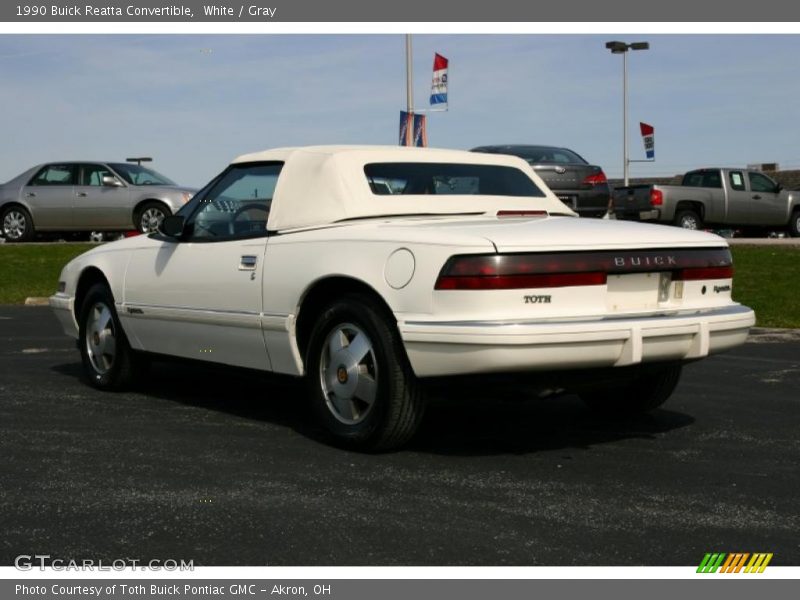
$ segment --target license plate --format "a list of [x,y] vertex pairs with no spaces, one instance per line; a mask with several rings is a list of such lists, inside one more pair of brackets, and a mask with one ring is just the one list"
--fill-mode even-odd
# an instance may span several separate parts
[[642,273],[615,275],[609,275],[607,279],[607,307],[612,311],[619,311],[641,309],[651,309],[656,308],[661,304],[669,301],[671,282],[671,274],[667,272],[661,273]]
[[558,199],[569,206],[573,209],[577,207],[577,197],[570,195],[557,195]]

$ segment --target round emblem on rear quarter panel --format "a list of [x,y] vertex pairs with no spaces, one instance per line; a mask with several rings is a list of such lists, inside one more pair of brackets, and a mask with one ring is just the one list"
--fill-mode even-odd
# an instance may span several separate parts
[[415,268],[415,258],[411,251],[405,248],[401,248],[394,251],[387,260],[384,271],[384,276],[388,285],[395,289],[400,289],[406,286],[411,280],[414,274]]

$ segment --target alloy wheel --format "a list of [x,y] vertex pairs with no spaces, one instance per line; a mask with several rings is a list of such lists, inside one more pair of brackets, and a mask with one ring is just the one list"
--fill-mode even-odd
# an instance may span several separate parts
[[13,240],[17,240],[23,237],[27,226],[27,220],[25,214],[17,210],[10,210],[5,215],[3,222],[3,232],[6,238]]
[[113,367],[117,349],[116,335],[111,310],[104,302],[96,302],[89,311],[86,326],[85,341],[87,353],[93,367],[99,375],[103,375],[110,371]]
[[152,207],[145,210],[142,214],[140,220],[140,228],[143,233],[149,233],[156,232],[159,228],[165,216],[163,211],[154,207]]
[[336,326],[330,333],[321,349],[319,376],[327,408],[338,421],[350,425],[358,424],[363,421],[374,407],[377,395],[378,377],[378,367],[372,342],[363,330],[350,322]]

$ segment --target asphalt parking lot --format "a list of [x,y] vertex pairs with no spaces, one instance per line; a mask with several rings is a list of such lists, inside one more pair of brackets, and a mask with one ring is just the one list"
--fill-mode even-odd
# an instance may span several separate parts
[[800,336],[762,335],[734,352],[689,365],[674,398],[654,414],[625,422],[597,420],[574,396],[535,401],[519,387],[485,390],[455,387],[432,404],[420,435],[404,450],[386,455],[358,455],[320,444],[296,402],[303,389],[290,380],[234,370],[178,363],[159,363],[135,393],[98,393],[82,381],[78,354],[47,308],[0,306],[0,564],[10,565],[18,554],[45,554],[64,559],[185,559],[200,565],[697,565],[706,551],[774,552],[773,565],[800,565]]

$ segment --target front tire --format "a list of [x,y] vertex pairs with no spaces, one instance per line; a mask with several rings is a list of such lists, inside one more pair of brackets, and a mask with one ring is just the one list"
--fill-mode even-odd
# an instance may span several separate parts
[[121,326],[115,309],[112,295],[106,284],[95,284],[88,292],[81,308],[79,324],[79,346],[85,374],[94,387],[104,390],[119,390],[129,386],[135,381],[138,362]]
[[662,405],[673,393],[679,381],[682,369],[680,364],[656,368],[643,369],[626,382],[581,392],[578,396],[596,413],[620,416],[641,414],[655,409]]
[[0,214],[0,227],[2,227],[2,234],[7,242],[27,242],[34,238],[35,232],[31,215],[26,209],[20,206],[15,205],[4,208]]
[[800,237],[800,209],[795,209],[792,214],[789,224],[789,235],[792,237]]
[[137,212],[135,221],[137,229],[144,234],[153,233],[159,230],[161,224],[166,216],[170,216],[171,212],[163,203],[156,201],[150,201],[143,204]]
[[702,220],[698,213],[690,209],[677,211],[674,221],[674,225],[685,229],[696,230],[703,230],[703,225]]
[[382,307],[364,295],[350,293],[329,306],[318,318],[311,333],[306,355],[307,381],[311,408],[318,421],[335,442],[349,448],[370,451],[383,451],[396,448],[407,442],[416,431],[424,413],[424,399],[408,362],[399,334]]

